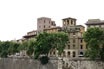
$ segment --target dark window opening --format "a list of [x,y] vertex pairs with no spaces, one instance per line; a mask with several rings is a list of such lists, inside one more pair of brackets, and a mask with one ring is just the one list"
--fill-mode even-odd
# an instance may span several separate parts
[[70,49],[70,45],[68,45],[68,49]]
[[55,52],[53,52],[53,55],[55,55]]
[[73,45],[73,49],[75,49],[75,45]]
[[81,39],[81,44],[83,41],[83,39]]
[[83,45],[80,45],[80,49],[83,49]]
[[67,24],[69,24],[69,20],[67,20]]
[[73,24],[73,20],[71,20],[71,26]]
[[75,32],[72,34],[75,35]]
[[75,57],[75,52],[73,52],[73,57]]
[[73,43],[75,43],[75,39],[73,39]]
[[44,22],[45,24],[45,19]]
[[80,56],[83,56],[83,52],[80,52]]
[[44,27],[45,29],[45,24]]

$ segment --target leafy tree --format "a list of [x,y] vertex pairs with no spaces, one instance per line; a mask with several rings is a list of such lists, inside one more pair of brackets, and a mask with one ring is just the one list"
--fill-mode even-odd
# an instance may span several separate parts
[[19,51],[23,50],[27,50],[26,49],[28,45],[28,41],[24,40],[26,41],[24,41],[21,43],[20,44],[18,48]]
[[30,40],[28,43],[28,45],[26,49],[26,52],[28,56],[32,57],[34,50],[35,40]]
[[10,46],[10,42],[8,41],[4,42],[1,42],[0,44],[0,48],[1,52],[0,50],[0,56],[3,57],[7,57],[8,55],[8,49]]
[[[58,49],[58,54],[61,54],[63,51],[67,43],[68,40],[69,42],[68,34],[67,34],[63,32],[53,33],[49,33],[43,32],[45,33],[40,33],[36,38],[36,40],[34,48],[34,56],[36,59],[41,55],[45,55],[43,57],[48,55],[49,52],[56,49],[57,51]],[[42,62],[43,62],[45,58],[44,58]],[[42,59],[41,58],[41,60],[42,60]]]
[[92,59],[100,58],[102,61],[104,58],[104,31],[99,28],[95,28],[97,27],[93,28],[90,28],[86,31],[84,35],[84,39],[88,47],[88,49],[86,53],[86,55],[90,57]]
[[10,43],[10,47],[9,45],[8,51],[9,55],[14,54],[18,52],[19,52],[18,47],[21,45],[19,43],[11,42]]

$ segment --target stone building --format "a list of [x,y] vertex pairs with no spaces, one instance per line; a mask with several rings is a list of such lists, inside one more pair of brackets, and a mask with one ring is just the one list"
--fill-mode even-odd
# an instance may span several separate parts
[[55,56],[59,57],[59,56],[66,59],[67,58],[72,58],[70,59],[75,58],[82,57],[85,52],[87,47],[86,46],[83,38],[83,34],[85,31],[85,27],[81,25],[76,25],[76,19],[74,18],[70,18],[72,17],[62,19],[62,22],[63,26],[62,27],[56,26],[55,22],[50,20],[52,19],[51,18],[41,17],[42,18],[38,18],[37,21],[37,30],[32,30],[34,31],[26,32],[28,33],[24,36],[23,37],[24,40],[22,41],[27,40],[31,40],[35,38],[36,35],[37,37],[38,33],[43,32],[53,33],[58,32],[65,32],[69,34],[70,42],[69,40],[68,44],[64,50],[65,51],[61,54],[63,55],[59,55],[56,53],[59,53],[55,50],[49,53],[49,56]]
[[44,28],[44,32],[51,33],[60,32],[61,31],[61,27],[57,26],[53,27],[45,29]]
[[37,20],[37,31],[38,33],[43,32],[44,32],[44,29],[50,28],[54,26],[56,26],[55,21],[52,21],[51,18],[43,17],[39,18]]
[[64,56],[67,57],[71,58],[75,58],[83,56],[86,50],[86,46],[83,38],[83,35],[85,31],[85,27],[81,25],[76,25],[76,19],[74,18],[69,18],[71,17],[62,19],[63,23],[62,31],[67,32],[69,35],[70,40],[68,46],[67,45],[64,51]]
[[[63,22],[63,27],[56,27],[48,29],[45,29],[45,31],[49,33],[60,32],[65,32],[69,34],[69,36],[70,40],[68,44],[64,50],[64,51],[61,56],[63,58],[77,58],[83,56],[83,54],[84,54],[86,50],[86,46],[83,38],[83,34],[85,31],[85,29],[84,31],[85,27],[81,25],[76,25],[76,19],[74,18],[66,18],[62,20]],[[52,56],[59,56],[57,53],[57,51],[52,51],[54,52],[50,52],[49,55]]]
[[104,20],[96,19],[90,19],[85,23],[87,26],[87,28],[94,27],[98,27],[102,29],[104,29]]
[[22,37],[26,40],[30,40],[35,39],[35,38],[37,35],[37,30],[32,30],[34,31],[26,32],[28,33],[24,36]]

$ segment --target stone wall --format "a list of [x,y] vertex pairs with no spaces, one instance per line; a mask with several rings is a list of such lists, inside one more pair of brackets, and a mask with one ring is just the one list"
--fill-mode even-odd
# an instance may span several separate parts
[[103,62],[99,60],[93,61],[89,59],[70,59],[66,61],[63,61],[62,69],[104,69],[104,62]]
[[44,65],[41,64],[40,61],[34,60],[35,59],[23,58],[4,58],[0,59],[0,69],[58,69],[57,65],[58,67],[57,63],[58,65],[57,59],[54,59],[50,60],[48,64]]
[[57,58],[51,58],[51,59],[48,64],[44,65],[41,64],[40,61],[32,59],[26,58],[1,58],[0,61],[0,69],[104,69],[104,62],[103,62],[99,60],[93,61],[89,59],[71,59],[61,60],[63,59],[58,60]]

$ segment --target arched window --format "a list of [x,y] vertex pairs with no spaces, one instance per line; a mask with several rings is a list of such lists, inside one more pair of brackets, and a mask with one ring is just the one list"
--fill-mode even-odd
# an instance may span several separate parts
[[83,52],[79,52],[81,53],[79,54],[83,56]]
[[77,56],[76,55],[75,51],[74,53],[73,51],[73,57]]
[[69,50],[67,54],[68,56],[69,58],[70,56],[70,52]]
[[55,55],[56,54],[54,50],[53,55]]
[[63,53],[63,57],[66,57],[65,50]]

